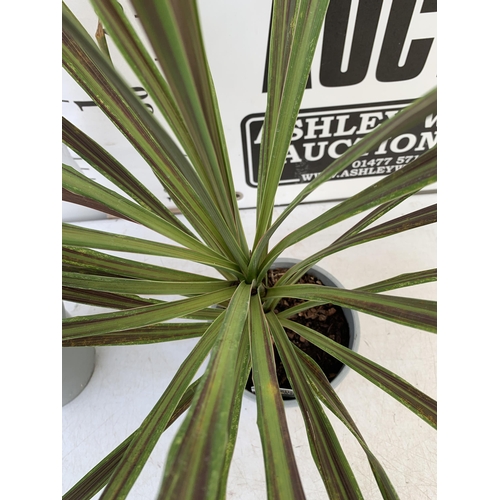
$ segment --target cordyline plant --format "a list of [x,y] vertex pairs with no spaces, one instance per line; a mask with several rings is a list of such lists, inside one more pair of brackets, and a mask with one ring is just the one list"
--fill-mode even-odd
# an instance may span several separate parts
[[[89,499],[103,488],[101,500],[125,498],[164,430],[187,409],[187,413],[171,446],[157,499],[223,499],[237,433],[243,392],[251,369],[255,386],[258,421],[265,464],[268,498],[289,500],[305,498],[293,452],[276,374],[272,345],[276,345],[301,410],[309,438],[311,453],[331,499],[363,498],[359,487],[323,407],[342,421],[362,446],[384,500],[398,498],[391,482],[318,365],[290,342],[283,327],[293,330],[381,388],[432,426],[436,426],[436,402],[390,371],[318,333],[288,319],[295,311],[273,312],[277,300],[286,296],[306,300],[305,306],[332,303],[429,332],[436,330],[436,302],[379,293],[436,280],[436,269],[401,275],[353,290],[297,283],[300,277],[323,258],[350,247],[436,222],[436,205],[378,224],[373,223],[407,198],[436,181],[436,148],[320,215],[270,247],[270,239],[280,225],[312,191],[385,140],[410,128],[437,110],[435,89],[386,121],[344,153],[303,189],[275,221],[272,217],[274,201],[328,1],[274,1],[268,72],[268,99],[260,152],[255,240],[250,247],[243,232],[217,102],[202,39],[196,3],[188,0],[131,0],[159,64],[150,55],[116,0],[93,0],[97,15],[167,122],[179,143],[175,142],[115,70],[106,51],[90,37],[69,9],[63,4],[63,66],[140,153],[190,225],[190,229],[100,145],[63,118],[63,142],[130,197],[125,197],[91,180],[63,163],[63,199],[95,208],[152,229],[169,240],[168,244],[63,224],[63,300],[109,308],[115,311],[63,320],[63,347],[142,344],[199,337],[199,340],[141,426],[64,495],[63,499]],[[365,211],[367,215],[338,239],[291,268],[273,288],[266,287],[266,272],[284,250],[309,236]],[[185,259],[217,269],[221,277],[217,279],[108,255],[108,250]],[[192,380],[206,357],[210,361],[202,377]],[[163,296],[174,294],[187,298],[167,302]],[[198,320],[185,323],[175,318]],[[143,298],[157,294],[163,299]]]

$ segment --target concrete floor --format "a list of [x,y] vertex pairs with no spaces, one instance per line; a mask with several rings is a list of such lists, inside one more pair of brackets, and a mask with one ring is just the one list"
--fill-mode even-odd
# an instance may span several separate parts
[[[62,461],[63,480],[62,491],[66,491],[118,444],[137,428],[160,396],[196,340],[142,346],[97,348],[96,367],[89,384],[78,397],[62,409],[63,438]],[[384,466],[402,500],[436,499],[436,432],[412,413],[358,374],[350,370],[337,391],[373,452]],[[348,289],[385,279],[403,273],[436,267],[436,226],[431,225],[383,240],[352,248],[323,260],[319,265],[332,274]],[[359,313],[361,334],[359,353],[386,367],[436,399],[436,336]],[[256,421],[256,405],[250,395],[243,399],[239,432],[229,479],[227,499],[262,500],[267,497],[261,447]],[[328,498],[310,454],[305,430],[298,406],[287,405],[286,412],[290,431],[307,499],[322,500]],[[131,500],[154,499],[160,482],[167,448],[180,424],[180,418],[161,438],[129,496]],[[332,415],[331,420],[367,500],[377,500],[381,497],[363,451],[347,430]],[[355,222],[353,218],[294,246],[282,255],[287,257],[304,258],[314,250],[325,247]],[[315,217],[335,204],[324,202],[299,206],[289,221],[284,223],[273,239],[277,241],[290,231]],[[159,238],[148,230],[122,220],[110,219],[77,223],[87,227],[141,237]],[[390,213],[390,218],[436,203],[436,193],[417,195]],[[164,258],[140,257],[148,262],[159,263],[188,271],[211,273],[204,266]],[[390,293],[429,299],[436,299],[436,284],[427,284]],[[255,211],[249,209],[242,211],[244,226],[252,242]],[[68,303],[66,307],[71,316],[97,312],[97,308]]]

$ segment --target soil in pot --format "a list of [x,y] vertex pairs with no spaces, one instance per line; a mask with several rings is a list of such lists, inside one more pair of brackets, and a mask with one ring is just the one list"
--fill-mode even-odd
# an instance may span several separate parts
[[[288,319],[308,327],[349,348],[349,325],[341,307],[333,304],[324,304],[304,311]],[[314,360],[323,371],[330,382],[336,377],[344,365],[338,360],[297,334],[285,328],[286,333],[291,341]],[[278,382],[280,389],[292,389],[277,350],[274,345],[274,352]],[[292,298],[282,298],[275,309],[277,313],[295,306],[305,301]],[[269,269],[268,276],[269,286],[273,286],[288,269],[284,268]],[[319,279],[307,273],[297,283],[323,285]],[[253,385],[252,372],[251,371],[245,388],[250,392]],[[283,399],[295,399],[292,397],[283,394]]]

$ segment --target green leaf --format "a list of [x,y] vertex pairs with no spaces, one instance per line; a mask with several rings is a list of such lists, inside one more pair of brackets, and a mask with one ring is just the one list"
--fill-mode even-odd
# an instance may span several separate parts
[[[63,287],[62,292],[62,299],[73,302],[95,306],[116,309],[126,309],[157,304],[164,304],[166,301],[150,298],[145,298],[134,295],[122,294],[106,292],[99,292],[81,289],[75,289],[67,287]],[[214,308],[203,308],[197,311],[189,312],[183,317],[186,319],[190,319],[208,321],[215,319],[220,313],[222,309]]]
[[[295,306],[288,308],[280,313],[280,317],[285,317],[287,318],[292,317],[297,314],[313,307],[324,304],[324,301],[315,301],[311,300],[309,301],[305,301]],[[274,311],[275,307],[268,309],[264,306],[265,312]],[[276,301],[276,305],[279,301],[279,299],[273,299]]]
[[369,229],[362,231],[355,235],[349,237],[343,238],[329,246],[327,251],[333,251],[337,252],[345,249],[349,247],[365,243],[397,234],[402,232],[420,227],[437,222],[437,205],[432,205],[397,218]]
[[[294,283],[310,269],[314,265],[324,258],[328,256],[354,246],[397,234],[426,225],[431,224],[437,221],[437,205],[433,205],[400,217],[379,225],[373,228],[359,232],[351,231],[349,236],[344,235],[327,247],[296,264],[285,273],[276,284],[278,285]],[[376,292],[380,290],[364,290]],[[374,218],[371,213],[370,219]]]
[[243,360],[249,354],[239,351],[246,331],[245,327],[252,285],[241,283],[229,304],[225,313],[218,338],[213,350],[209,364],[190,409],[171,447],[157,500],[177,499],[190,500],[201,498],[216,498],[221,482],[225,482],[226,464],[233,447],[227,448],[234,434],[230,427],[234,424],[235,410],[239,415],[239,408],[235,409],[235,390],[243,391],[242,381],[248,376],[247,364]]
[[130,219],[122,214],[110,208],[103,203],[78,194],[76,194],[62,187],[62,201],[75,204],[99,211],[112,216],[113,217],[120,218],[134,222]]
[[[417,124],[436,111],[437,107],[437,89],[435,88],[402,110],[390,119],[382,123],[374,130],[353,145],[340,157],[333,162],[305,187],[285,209],[272,226],[262,237],[261,241],[255,239],[254,253],[261,247],[266,247],[272,235],[281,224],[299,204],[317,188],[324,183],[328,181],[336,174],[348,167],[354,161],[377,146],[385,140],[402,133]],[[257,254],[258,259],[262,258],[260,250]]]
[[353,309],[397,323],[435,333],[437,320],[436,302],[425,300],[385,295],[381,295],[374,293],[356,291],[318,285],[285,285],[270,288],[267,292],[266,298],[271,298],[291,297],[299,299],[321,301],[325,303],[334,303],[340,306]]
[[62,299],[68,301],[101,307],[116,309],[125,309],[165,302],[162,301],[144,298],[134,295],[105,292],[89,290],[68,287],[62,286]]
[[86,92],[145,159],[166,188],[176,187],[171,194],[178,201],[185,204],[188,200],[197,205],[197,196],[191,187],[199,182],[191,166],[185,159],[182,153],[143,104],[100,52],[79,22],[63,2],[63,66],[73,78]]
[[108,277],[89,275],[82,275],[78,273],[73,273],[63,272],[62,284],[67,287],[78,288],[96,291],[116,292],[120,293],[129,294],[170,295],[198,295],[236,286],[237,282],[221,281],[194,282],[158,281]]
[[166,281],[213,281],[218,279],[210,277],[173,269],[114,256],[86,248],[63,247],[62,254],[62,258],[63,266],[78,268],[78,272],[109,276]]
[[381,217],[400,204],[415,193],[410,193],[406,195],[395,199],[381,205],[375,208],[374,210],[364,217],[357,223],[346,231],[342,236],[337,239],[335,243],[339,243],[341,241],[349,238],[356,235],[364,229],[365,229]]
[[176,318],[184,317],[190,313],[215,304],[228,300],[234,292],[234,288],[230,288],[195,297],[167,303],[163,303],[128,309],[123,311],[76,317],[63,320],[63,341],[76,338],[108,333],[146,326]]
[[154,325],[106,334],[67,340],[62,342],[62,347],[90,346],[134,345],[176,341],[199,337],[203,335],[212,322],[194,322],[192,323],[166,323],[158,325]]
[[373,293],[378,293],[404,287],[412,286],[425,283],[432,282],[437,280],[437,269],[434,269],[402,274],[386,280],[356,288],[357,291],[361,291]]
[[265,120],[263,125],[258,172],[257,205],[257,225],[255,242],[259,241],[270,225],[274,204],[275,196],[299,110],[326,10],[328,6],[328,0],[298,0],[293,2],[278,0],[273,3],[273,8],[269,52],[268,79],[268,97]]
[[242,368],[241,375],[238,379],[235,385],[233,395],[233,403],[230,418],[228,441],[226,448],[227,451],[224,457],[224,462],[219,481],[219,488],[216,498],[224,498],[227,487],[227,483],[236,441],[240,418],[241,406],[246,384],[251,370],[250,346],[249,344],[250,334],[249,327],[250,329],[249,321],[246,321],[245,329],[238,347],[238,358],[235,365]]
[[[132,2],[157,57],[196,153],[195,159],[199,159],[199,170],[204,172],[203,178],[208,180],[212,195],[225,219],[231,232],[236,234],[239,243],[244,251],[248,250],[241,225],[229,161],[216,98],[203,44],[196,3],[190,0],[165,2],[152,0],[146,1]],[[97,4],[105,3],[97,0]]]
[[[62,500],[89,500],[103,488],[107,483],[113,472],[123,457],[124,453],[134,438],[137,430],[119,445],[90,471],[67,492],[63,495]],[[189,406],[195,393],[199,379],[190,385],[183,395],[176,408],[165,427],[165,430],[180,417]]]
[[233,233],[228,226],[191,165],[175,143],[109,63],[68,8],[63,3],[63,59],[64,67],[73,78],[112,121],[144,158],[181,211],[211,248],[217,248],[226,255],[234,257],[242,269],[246,268],[247,259],[236,241]]
[[169,385],[161,397],[135,433],[131,442],[123,455],[122,459],[114,471],[104,491],[99,500],[116,500],[125,498],[130,490],[173,414],[189,384],[216,341],[225,314],[215,320],[196,345],[182,364]]
[[290,500],[301,499],[305,500],[305,496],[298,471],[287,425],[283,403],[278,384],[276,372],[270,328],[261,306],[259,295],[254,295],[251,300],[251,339],[252,371],[256,394],[257,404],[257,421],[259,428],[263,450],[266,474],[267,494],[269,500]]
[[195,238],[190,236],[173,224],[139,205],[125,198],[114,191],[105,187],[81,174],[71,167],[63,164],[63,173],[62,177],[63,187],[72,192],[103,203],[125,217],[141,224],[165,236],[182,245],[194,250],[212,255],[218,255],[214,251],[210,249]]
[[318,333],[311,329],[292,321],[283,318],[278,315],[282,325],[297,333],[357,372],[393,397],[429,424],[435,428],[437,424],[437,402],[398,376],[372,361]]
[[237,265],[228,261],[222,257],[208,256],[204,253],[180,247],[148,240],[90,229],[69,224],[63,222],[62,237],[62,241],[63,245],[69,246],[118,251],[160,256],[189,260],[196,262],[202,263],[220,270],[228,271],[237,276],[242,277]]
[[[435,183],[437,179],[437,148],[434,147],[401,169],[391,174],[337,205],[323,214],[289,234],[282,240],[264,257],[268,243],[275,231],[284,220],[284,214],[289,215],[290,204],[282,214],[260,240],[253,253],[249,266],[250,273],[256,272],[256,268],[261,269],[257,279],[261,280],[269,267],[283,250],[311,235],[366,210],[380,205],[415,193],[428,185]],[[259,262],[263,260],[259,267]]]
[[306,354],[293,344],[296,354],[302,359],[303,363],[302,367],[306,374],[312,388],[324,405],[347,427],[357,440],[365,452],[381,493],[384,500],[400,500],[387,474],[380,463],[370,450],[347,410],[338,396],[333,389],[325,375],[318,365]]
[[134,176],[117,160],[96,142],[66,119],[62,117],[62,139],[64,143],[100,173],[135,200],[136,202],[177,227],[189,235],[194,236],[189,229],[184,226],[166,207],[163,203],[159,200]]
[[197,172],[206,186],[210,185],[203,166],[194,146],[193,141],[182,118],[169,86],[154,62],[151,56],[132,26],[119,3],[113,0],[102,0],[92,2],[99,16],[105,21],[106,27],[120,51],[158,108],[178,139],[182,147],[186,152]]
[[[401,169],[393,173],[339,204],[289,234],[278,243],[269,253],[261,266],[261,272],[258,277],[259,281],[270,266],[283,250],[315,233],[371,208],[418,191],[424,187],[435,182],[437,177],[437,153],[435,147]],[[250,264],[250,270],[255,263],[261,250],[257,249]],[[272,233],[272,227],[268,233]],[[261,243],[265,242],[264,238]]]
[[325,485],[330,499],[363,499],[362,495],[352,470],[333,429],[318,400],[313,392],[302,363],[293,349],[293,345],[288,338],[275,314],[271,312],[267,316],[274,340],[293,390],[300,407],[305,423],[312,455]]

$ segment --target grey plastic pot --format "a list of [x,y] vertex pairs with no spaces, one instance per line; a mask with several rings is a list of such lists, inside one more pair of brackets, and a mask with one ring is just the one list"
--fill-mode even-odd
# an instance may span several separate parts
[[[348,348],[356,352],[358,351],[360,338],[359,319],[356,311],[343,307],[342,308],[349,326],[350,338]],[[319,266],[314,266],[306,272],[320,280],[326,286],[341,288],[344,288],[340,282],[336,278]],[[278,258],[271,268],[276,268],[280,267],[289,268],[301,261],[300,260],[291,258]],[[333,388],[337,387],[345,377],[349,371],[349,367],[343,365],[336,377],[330,383]]]
[[[343,307],[342,308],[349,326],[349,333],[350,335],[348,348],[356,352],[359,348],[360,336],[359,319],[356,311]],[[338,280],[325,270],[318,266],[313,266],[307,273],[320,280],[326,286],[344,288]],[[274,268],[290,268],[301,260],[290,258],[278,258],[271,267]],[[329,384],[334,388],[338,387],[349,371],[349,367],[343,365],[336,377]],[[284,400],[285,406],[297,404],[295,399]],[[255,399],[255,395],[245,389],[246,394]],[[282,390],[285,397],[288,390]]]
[[[95,347],[62,347],[62,406],[64,406],[77,397],[81,393],[88,383],[94,370],[95,364]],[[63,319],[69,317],[63,302],[62,307],[62,315]]]

